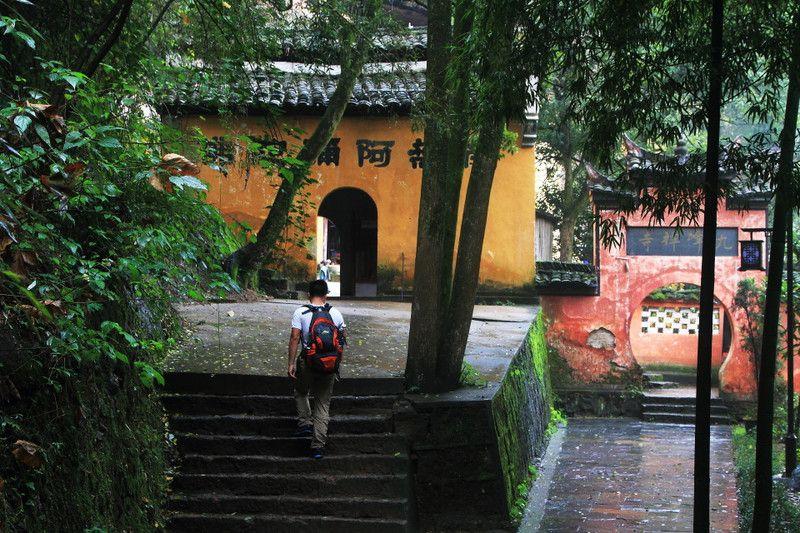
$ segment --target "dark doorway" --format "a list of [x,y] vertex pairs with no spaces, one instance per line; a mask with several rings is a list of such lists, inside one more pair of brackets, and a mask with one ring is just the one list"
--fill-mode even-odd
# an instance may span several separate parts
[[339,188],[326,195],[319,208],[319,216],[329,219],[336,228],[341,275],[341,296],[375,296],[377,292],[377,207],[369,195],[360,189],[352,188]]
[[723,312],[723,333],[722,348],[723,354],[727,355],[730,350],[732,338],[732,333],[730,321],[728,318],[727,313]]

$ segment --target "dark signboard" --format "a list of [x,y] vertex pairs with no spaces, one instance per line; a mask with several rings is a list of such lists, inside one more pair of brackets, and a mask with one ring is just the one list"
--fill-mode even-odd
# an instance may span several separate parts
[[[674,228],[662,227],[628,227],[626,242],[626,255],[684,256],[702,256],[702,228],[685,228],[679,231]],[[716,256],[738,256],[738,228],[717,228],[716,249]]]

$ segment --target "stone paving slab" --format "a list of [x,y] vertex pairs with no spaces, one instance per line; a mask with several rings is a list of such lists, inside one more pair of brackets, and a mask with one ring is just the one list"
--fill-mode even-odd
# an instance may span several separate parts
[[[181,371],[274,375],[285,376],[287,348],[291,318],[294,309],[305,302],[289,300],[270,300],[254,302],[187,304],[177,307],[186,325],[187,333],[184,345],[164,362],[167,371]],[[348,343],[341,373],[342,377],[381,377],[402,376],[405,367],[406,351],[411,308],[409,303],[368,301],[333,301],[333,305],[343,313],[347,325]],[[502,377],[511,359],[522,342],[537,311],[534,306],[475,306],[465,358],[488,380],[497,381]]]
[[[551,486],[540,531],[557,532],[663,532],[692,531],[692,511],[694,426],[647,423],[633,419],[570,419]],[[711,446],[711,530],[717,532],[737,532],[737,505],[735,479],[729,427],[713,427]]]

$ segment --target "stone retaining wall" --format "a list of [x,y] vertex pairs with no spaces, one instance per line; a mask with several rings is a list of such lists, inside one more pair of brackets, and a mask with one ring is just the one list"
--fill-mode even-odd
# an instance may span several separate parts
[[398,406],[395,413],[395,430],[408,436],[415,477],[414,490],[421,530],[482,530],[514,527],[510,517],[516,496],[516,486],[526,478],[529,465],[546,444],[546,429],[550,418],[551,399],[543,319],[537,317],[512,361],[501,383],[494,383],[485,388],[461,389],[441,395],[408,395]]

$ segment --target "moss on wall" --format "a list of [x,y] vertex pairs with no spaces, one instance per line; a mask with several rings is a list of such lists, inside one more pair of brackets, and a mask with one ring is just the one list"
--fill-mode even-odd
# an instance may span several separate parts
[[512,361],[500,388],[492,401],[492,409],[500,461],[505,488],[508,512],[512,519],[518,518],[512,514],[519,496],[518,486],[525,483],[529,475],[529,468],[535,457],[541,453],[546,443],[548,426],[552,405],[552,388],[549,376],[548,351],[545,336],[546,325],[544,315],[540,313],[532,324],[525,341]]

